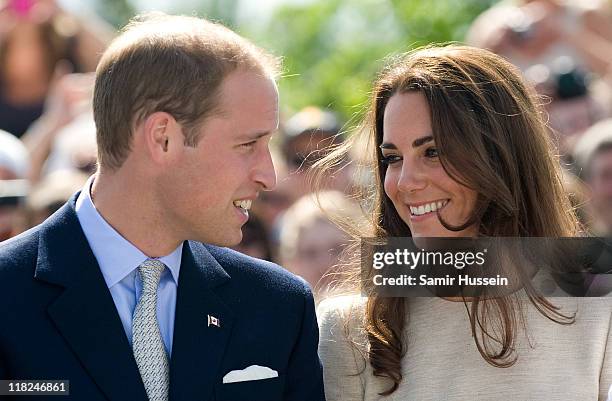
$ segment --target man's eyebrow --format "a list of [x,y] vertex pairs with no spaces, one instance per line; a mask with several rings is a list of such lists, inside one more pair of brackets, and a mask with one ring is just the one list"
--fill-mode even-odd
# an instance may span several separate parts
[[244,134],[239,136],[237,140],[256,140],[265,136],[273,134],[276,130],[273,131],[259,132],[251,134]]
[[[434,137],[430,135],[415,139],[412,144],[412,148],[417,148],[431,141],[433,141]],[[397,149],[397,146],[394,144],[385,142],[378,147],[381,149]]]

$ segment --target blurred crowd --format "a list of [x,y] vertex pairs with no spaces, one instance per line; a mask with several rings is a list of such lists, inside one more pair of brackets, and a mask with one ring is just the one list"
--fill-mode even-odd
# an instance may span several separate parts
[[63,10],[55,0],[9,0],[0,4],[0,241],[41,222],[66,201],[68,197],[82,186],[85,178],[95,170],[96,160],[95,129],[91,104],[94,72],[99,56],[114,37],[114,28],[94,15],[78,16]]
[[[0,11],[0,242],[41,222],[79,190],[96,167],[95,129],[91,104],[94,71],[99,56],[115,34],[113,29],[94,15],[78,16],[61,9],[54,0],[8,0]],[[505,57],[518,67],[533,85],[549,118],[551,140],[557,144],[562,163],[566,169],[566,185],[587,233],[594,235],[609,235],[612,229],[612,11],[606,2],[594,0],[524,0],[499,3],[477,17],[465,38],[467,44],[487,48]],[[361,185],[365,177],[356,177],[352,168],[361,153],[355,149],[355,160],[348,160],[335,171],[330,171],[327,186],[315,197],[308,173],[311,167],[331,147],[341,145],[347,134],[344,123],[333,111],[311,106],[285,118],[271,146],[278,177],[276,190],[261,193],[253,205],[250,218],[243,230],[243,242],[235,248],[252,256],[277,262],[308,281],[320,300],[328,290],[334,270],[351,238],[334,222],[338,219],[364,220],[363,208],[348,196],[352,187]]]
[[504,57],[518,67],[535,89],[548,119],[551,139],[557,147],[565,172],[566,188],[585,228],[585,232],[594,235],[609,235],[612,230],[612,141],[612,85],[612,11],[608,2],[599,0],[524,0],[511,2],[500,2],[476,18],[466,36],[466,44],[489,49]]

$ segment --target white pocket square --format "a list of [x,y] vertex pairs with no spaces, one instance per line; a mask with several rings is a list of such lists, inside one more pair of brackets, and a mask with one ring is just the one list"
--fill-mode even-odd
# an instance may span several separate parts
[[264,366],[252,365],[242,370],[236,370],[228,372],[223,378],[223,383],[230,383],[248,381],[258,380],[271,378],[278,377],[278,372],[274,370]]

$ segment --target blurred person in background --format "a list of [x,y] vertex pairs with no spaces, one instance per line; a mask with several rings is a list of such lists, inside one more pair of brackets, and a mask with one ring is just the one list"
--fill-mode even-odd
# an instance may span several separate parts
[[93,74],[75,74],[64,75],[54,84],[48,97],[42,116],[33,123],[21,139],[28,149],[31,159],[31,166],[29,178],[34,184],[45,175],[60,170],[69,169],[78,170],[92,175],[95,170],[97,148],[96,141],[96,130],[93,117],[92,102],[92,95],[94,79]]
[[589,189],[582,179],[575,174],[575,170],[563,167],[561,172],[563,181],[563,186],[568,195],[572,208],[577,218],[585,233],[590,233],[593,222],[593,215],[589,197]]
[[594,235],[612,236],[612,119],[606,119],[589,128],[582,136],[574,149],[574,158],[577,172],[586,184],[588,193],[587,197],[589,201],[585,207],[590,215],[590,228]]
[[25,202],[23,223],[25,224],[23,230],[33,227],[41,223],[55,212],[69,200],[72,195],[83,187],[89,175],[79,171],[71,170],[65,170],[57,171],[46,176],[39,182],[31,187]]
[[259,217],[253,213],[249,213],[249,220],[242,226],[242,239],[240,243],[232,248],[237,251],[256,258],[274,262],[274,258],[272,252],[272,246],[267,228]]
[[0,128],[4,129],[18,137],[23,135],[31,123],[42,115],[48,93],[57,79],[68,72],[85,72],[95,70],[98,59],[113,36],[113,29],[100,19],[92,15],[85,17],[78,17],[63,10],[55,0],[6,0],[0,7]]
[[283,216],[280,223],[280,260],[282,265],[292,272],[304,278],[314,290],[316,302],[325,298],[334,275],[332,268],[340,264],[341,260],[340,256],[349,240],[349,236],[334,222],[350,220],[355,225],[364,223],[365,219],[358,204],[347,197],[344,193],[337,191],[322,191],[315,200],[315,194],[305,195],[292,205]]
[[612,42],[612,31],[610,10],[604,1],[524,0],[515,2],[500,2],[476,18],[467,35],[467,41],[480,47],[485,47],[505,57],[523,71],[537,64],[541,64],[552,69],[555,61],[560,58],[570,57],[576,67],[580,67],[604,77],[609,74],[612,55],[599,53],[603,50],[608,50]]
[[332,111],[326,110],[313,106],[308,106],[297,113],[287,120],[283,127],[282,148],[289,169],[293,172],[306,168],[310,166],[323,155],[324,150],[331,145],[342,142],[342,138],[339,133],[341,127],[337,117]]
[[612,62],[612,18],[606,3],[599,1],[525,0],[517,2],[501,2],[479,16],[474,22],[467,36],[467,43],[494,51],[519,67],[527,78],[534,84],[538,93],[548,96],[551,101],[546,107],[551,128],[561,135],[561,150],[568,153],[576,138],[567,138],[582,132],[596,121],[609,115],[611,92],[609,81]]
[[20,204],[27,194],[28,186],[26,178],[29,170],[29,159],[27,150],[20,140],[8,133],[0,130],[0,241],[3,241],[18,233],[18,229]]
[[[340,132],[341,124],[336,115],[332,111],[310,106],[301,110],[286,121],[281,131],[282,150],[288,173],[287,179],[279,180],[279,187],[292,195],[292,201],[295,201],[302,196],[310,193],[312,189],[307,180],[307,172],[314,163],[325,155],[329,148],[343,143],[343,137]],[[336,176],[329,189],[345,190],[349,182],[345,170],[333,172]]]

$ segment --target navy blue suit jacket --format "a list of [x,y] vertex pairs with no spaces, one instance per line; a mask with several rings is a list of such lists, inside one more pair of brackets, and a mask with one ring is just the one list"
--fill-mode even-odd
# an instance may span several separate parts
[[[233,401],[281,400],[310,401],[324,400],[322,369],[317,353],[318,331],[311,291],[304,282],[276,265],[249,257],[227,249],[186,241],[183,250],[177,298],[172,356],[170,363],[170,401],[218,400]],[[146,401],[147,397],[129,343],[98,265],[79,224],[74,207],[76,196],[41,225],[0,244],[0,379],[70,379],[70,397],[54,396],[49,399],[96,401]],[[252,365],[266,366],[278,372],[277,378],[225,384],[221,380],[229,371],[243,369]],[[47,399],[40,396],[19,396],[14,399],[23,401]],[[219,318],[220,327],[208,324],[208,315]]]

